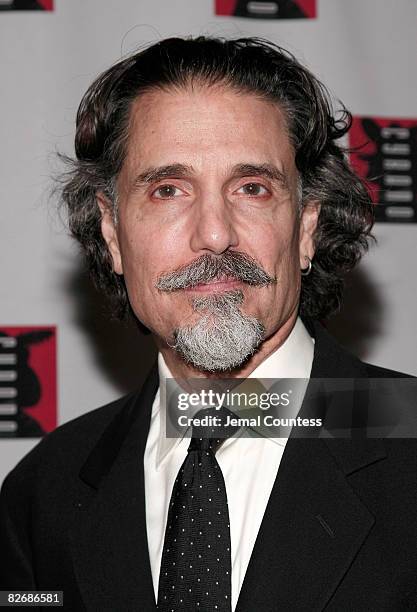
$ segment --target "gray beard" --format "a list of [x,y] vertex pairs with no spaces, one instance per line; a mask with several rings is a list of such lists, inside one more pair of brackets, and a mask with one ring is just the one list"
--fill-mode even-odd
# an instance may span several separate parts
[[174,342],[172,346],[184,359],[188,363],[200,370],[211,372],[223,372],[234,369],[240,366],[254,353],[264,337],[265,328],[256,318],[244,315],[239,308],[244,298],[242,291],[232,291],[193,299],[193,310],[204,313],[195,325],[174,329]]

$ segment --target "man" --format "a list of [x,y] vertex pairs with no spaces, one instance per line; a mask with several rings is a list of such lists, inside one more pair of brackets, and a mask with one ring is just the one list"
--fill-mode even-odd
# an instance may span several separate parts
[[154,336],[160,356],[143,389],[61,427],[42,441],[5,480],[2,501],[3,589],[63,589],[66,609],[121,612],[163,610],[234,610],[244,612],[283,610],[396,610],[416,608],[416,445],[411,441],[297,439],[235,438],[205,441],[193,428],[192,438],[165,438],[166,408],[162,399],[164,379],[281,378],[347,378],[392,377],[398,374],[362,363],[342,349],[317,322],[339,307],[343,275],[353,267],[366,247],[372,223],[372,209],[366,190],[349,167],[336,141],[349,129],[349,115],[335,121],[325,88],[286,51],[257,39],[226,40],[203,38],[165,40],[114,65],[92,84],[81,103],[77,117],[76,156],[63,191],[73,235],[81,242],[98,285],[112,298],[119,315],[130,310]]

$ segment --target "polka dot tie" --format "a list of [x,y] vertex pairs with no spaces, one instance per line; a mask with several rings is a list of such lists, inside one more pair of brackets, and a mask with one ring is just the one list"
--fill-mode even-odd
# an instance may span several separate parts
[[[158,610],[165,612],[203,611],[208,612],[231,612],[231,553],[229,517],[226,490],[223,476],[215,454],[224,439],[206,437],[212,433],[218,433],[218,429],[198,428],[194,426],[187,456],[180,469],[174,484],[169,508],[159,581],[158,598]],[[221,418],[225,418],[226,408],[219,411],[207,409],[199,411],[197,417],[215,415]],[[227,437],[236,431],[230,430],[221,434]]]

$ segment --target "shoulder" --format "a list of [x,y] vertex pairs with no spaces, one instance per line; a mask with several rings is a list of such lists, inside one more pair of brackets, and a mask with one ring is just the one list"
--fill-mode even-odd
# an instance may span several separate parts
[[354,355],[337,341],[320,322],[313,320],[303,318],[303,322],[315,343],[314,357],[311,378],[414,378],[411,375],[364,362]]
[[79,481],[80,472],[93,453],[99,449],[104,463],[111,464],[132,425],[136,421],[138,416],[145,413],[144,406],[151,408],[159,382],[156,364],[154,365],[141,388],[108,404],[83,415],[66,423],[44,437],[34,449],[24,457],[10,473],[3,484],[2,493],[24,492],[29,496],[57,488],[66,492],[66,487]]
[[78,417],[60,426],[52,432],[43,437],[41,441],[19,462],[6,478],[3,484],[3,492],[26,485],[29,489],[36,480],[46,474],[63,474],[79,470],[86,458],[102,435],[106,428],[119,414],[125,410],[134,399],[136,394],[132,393]]
[[389,369],[375,365],[363,362],[361,362],[366,369],[369,378],[414,378],[412,375],[398,371]]

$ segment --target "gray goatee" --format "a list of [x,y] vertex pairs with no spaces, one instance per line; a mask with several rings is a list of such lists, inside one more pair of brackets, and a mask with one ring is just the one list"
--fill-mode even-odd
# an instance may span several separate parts
[[[174,343],[170,345],[189,363],[198,369],[210,372],[224,372],[239,367],[254,353],[264,337],[265,329],[262,323],[255,318],[243,314],[239,309],[244,299],[243,291],[233,290],[201,297],[197,297],[192,300],[192,307],[197,312],[201,312],[202,316],[195,325],[176,328],[173,333]],[[269,275],[248,255],[233,250],[218,256],[203,255],[187,266],[180,268],[161,277],[155,286],[162,291],[176,291],[223,278],[234,278],[252,286],[266,286],[276,282],[276,278]]]
[[215,372],[223,372],[240,366],[254,353],[264,336],[264,326],[256,318],[247,316],[240,312],[239,306],[243,301],[243,293],[239,291],[230,291],[193,300],[194,310],[203,312],[203,316],[195,325],[176,329],[174,333],[175,342],[172,347],[182,355],[184,359],[195,367],[204,371]]

